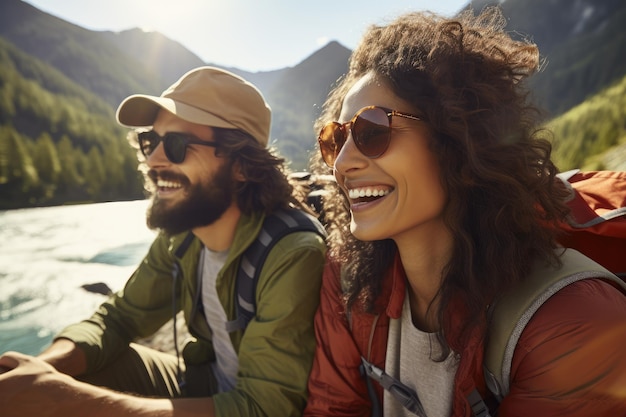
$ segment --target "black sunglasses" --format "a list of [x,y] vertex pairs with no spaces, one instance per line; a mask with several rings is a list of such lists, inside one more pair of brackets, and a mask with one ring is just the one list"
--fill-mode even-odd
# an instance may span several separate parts
[[318,141],[322,157],[325,163],[332,168],[339,153],[346,141],[350,130],[357,149],[364,155],[370,158],[377,158],[384,154],[390,144],[392,116],[397,116],[415,120],[423,120],[421,117],[377,106],[367,106],[358,111],[350,121],[343,124],[335,121],[327,123],[321,130],[318,137]]
[[187,146],[191,144],[215,147],[219,145],[215,142],[203,141],[187,133],[175,132],[168,132],[163,136],[159,135],[153,130],[138,133],[138,139],[139,147],[143,155],[148,158],[162,141],[165,154],[169,161],[178,164],[182,163],[185,159]]

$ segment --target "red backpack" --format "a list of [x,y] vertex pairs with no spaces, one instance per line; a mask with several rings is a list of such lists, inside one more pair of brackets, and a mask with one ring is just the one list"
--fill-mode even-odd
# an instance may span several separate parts
[[526,325],[544,301],[565,286],[582,279],[599,277],[613,281],[626,294],[626,172],[608,171],[595,171],[583,172],[574,169],[557,176],[570,191],[568,202],[571,212],[569,219],[562,227],[567,233],[560,239],[560,244],[569,249],[562,254],[563,265],[557,268],[547,268],[543,266],[535,266],[528,278],[503,296],[492,308],[483,366],[487,386],[499,401],[508,394],[512,359],[520,336]]
[[559,241],[563,246],[573,248],[583,253],[623,279],[626,279],[626,171],[596,171],[582,172],[578,169],[562,173],[558,176],[571,192],[571,198],[567,201],[572,211],[569,221],[562,226],[568,233]]

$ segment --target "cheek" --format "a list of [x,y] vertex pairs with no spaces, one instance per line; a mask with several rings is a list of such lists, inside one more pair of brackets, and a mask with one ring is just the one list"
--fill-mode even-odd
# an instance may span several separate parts
[[407,186],[410,191],[411,198],[419,200],[422,205],[426,205],[435,208],[441,209],[446,199],[446,195],[440,180],[440,170],[438,164],[434,162],[434,158],[423,158],[415,161],[413,166],[409,168],[412,172],[407,177]]
[[398,180],[398,185],[400,189],[404,189],[406,194],[406,202],[409,207],[418,208],[420,207],[431,212],[442,210],[446,200],[446,194],[442,185],[440,177],[441,173],[438,161],[436,157],[428,147],[425,138],[420,138],[424,140],[413,141],[412,143],[407,143],[402,152],[396,152],[394,160],[387,162],[389,170],[393,170],[395,176]]

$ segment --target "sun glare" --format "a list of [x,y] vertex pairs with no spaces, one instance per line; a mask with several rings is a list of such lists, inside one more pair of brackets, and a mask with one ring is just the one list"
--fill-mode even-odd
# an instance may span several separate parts
[[319,46],[325,46],[329,41],[329,37],[325,36],[321,37],[318,37],[316,40],[316,44]]
[[182,28],[190,24],[190,21],[197,19],[198,14],[202,14],[206,7],[201,0],[178,0],[174,2],[155,2],[151,0],[142,0],[136,3],[141,3],[142,14],[143,16],[142,21],[147,23],[143,26],[152,27],[178,27]]

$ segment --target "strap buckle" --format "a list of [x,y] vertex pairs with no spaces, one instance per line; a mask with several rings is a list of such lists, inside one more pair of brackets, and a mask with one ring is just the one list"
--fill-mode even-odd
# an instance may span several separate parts
[[422,404],[416,392],[415,391],[398,380],[387,374],[381,369],[370,363],[363,357],[361,357],[362,365],[362,370],[364,371],[365,375],[379,383],[387,391],[408,410],[420,417],[426,417],[426,414]]

